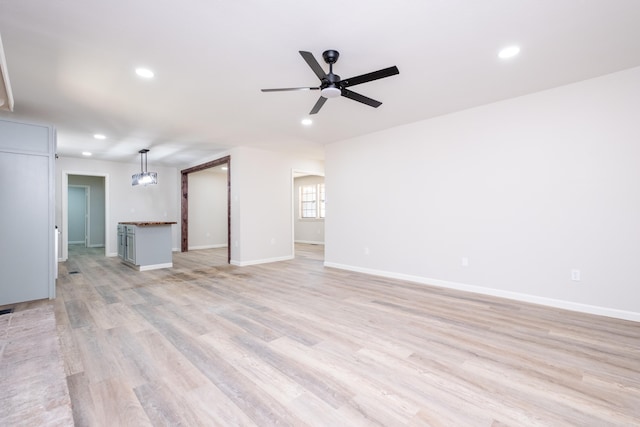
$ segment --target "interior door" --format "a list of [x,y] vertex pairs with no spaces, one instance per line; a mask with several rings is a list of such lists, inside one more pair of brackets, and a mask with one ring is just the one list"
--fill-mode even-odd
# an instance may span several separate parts
[[69,244],[82,244],[87,246],[87,220],[88,216],[86,187],[80,186],[75,186],[69,185],[68,190],[68,238]]
[[49,281],[53,272],[50,268],[50,259],[53,255],[49,242],[54,232],[53,227],[49,228],[49,159],[44,156],[17,154],[0,152],[0,207],[0,221],[4,226],[0,242],[0,305],[18,302],[49,298]]

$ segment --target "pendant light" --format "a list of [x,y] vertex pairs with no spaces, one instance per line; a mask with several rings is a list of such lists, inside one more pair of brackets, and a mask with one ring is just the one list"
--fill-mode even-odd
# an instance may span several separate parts
[[147,153],[151,150],[147,149],[143,149],[139,151],[141,156],[140,160],[141,164],[141,172],[136,174],[132,175],[132,186],[140,185],[157,184],[157,172],[147,172]]

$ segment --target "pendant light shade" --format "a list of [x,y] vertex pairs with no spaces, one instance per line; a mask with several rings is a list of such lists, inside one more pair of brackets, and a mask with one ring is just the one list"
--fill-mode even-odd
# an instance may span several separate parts
[[132,186],[141,185],[157,184],[157,172],[147,172],[147,153],[151,150],[143,149],[139,151],[141,158],[140,160],[141,164],[141,172],[136,174],[132,174]]

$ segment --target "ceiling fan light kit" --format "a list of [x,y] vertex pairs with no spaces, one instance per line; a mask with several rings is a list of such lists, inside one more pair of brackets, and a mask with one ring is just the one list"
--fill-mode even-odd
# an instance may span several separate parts
[[327,87],[322,89],[321,90],[321,95],[326,98],[334,98],[340,96],[342,92],[339,88],[335,87]]
[[325,50],[322,55],[323,59],[329,66],[329,73],[325,72],[311,52],[303,51],[299,51],[300,54],[312,70],[320,80],[321,84],[317,87],[304,87],[288,88],[262,89],[263,92],[291,91],[302,90],[320,90],[321,95],[309,114],[317,114],[327,99],[342,96],[375,108],[379,107],[383,103],[347,89],[349,87],[398,74],[399,70],[396,66],[390,67],[369,73],[342,80],[339,75],[333,73],[333,66],[337,61],[340,53],[336,50]]

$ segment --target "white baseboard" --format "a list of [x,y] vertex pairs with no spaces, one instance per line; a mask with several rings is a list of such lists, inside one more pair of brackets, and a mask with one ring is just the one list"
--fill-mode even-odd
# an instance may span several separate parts
[[138,271],[146,271],[160,269],[167,268],[171,268],[173,267],[173,263],[165,263],[161,264],[158,264],[141,266],[137,266]]
[[310,244],[315,245],[325,245],[325,242],[323,241],[315,241],[299,240],[295,240],[294,243]]
[[334,268],[367,274],[394,279],[403,280],[426,285],[452,289],[504,298],[518,301],[536,304],[573,311],[639,322],[640,322],[640,313],[567,301],[544,297],[507,291],[448,281],[385,271],[358,267],[329,262],[324,262],[324,266]]
[[225,244],[201,245],[199,246],[189,246],[188,249],[189,251],[194,250],[214,249],[220,248],[224,248],[228,247],[228,246],[225,242]]
[[289,256],[278,257],[258,260],[254,260],[241,262],[240,261],[232,260],[231,259],[230,264],[241,267],[246,266],[262,264],[283,261],[295,259],[293,255],[287,255]]
[[[98,248],[105,247],[105,245],[103,244],[90,244],[85,247],[92,248]],[[83,241],[71,241],[67,243],[70,245],[85,245],[85,242]]]

